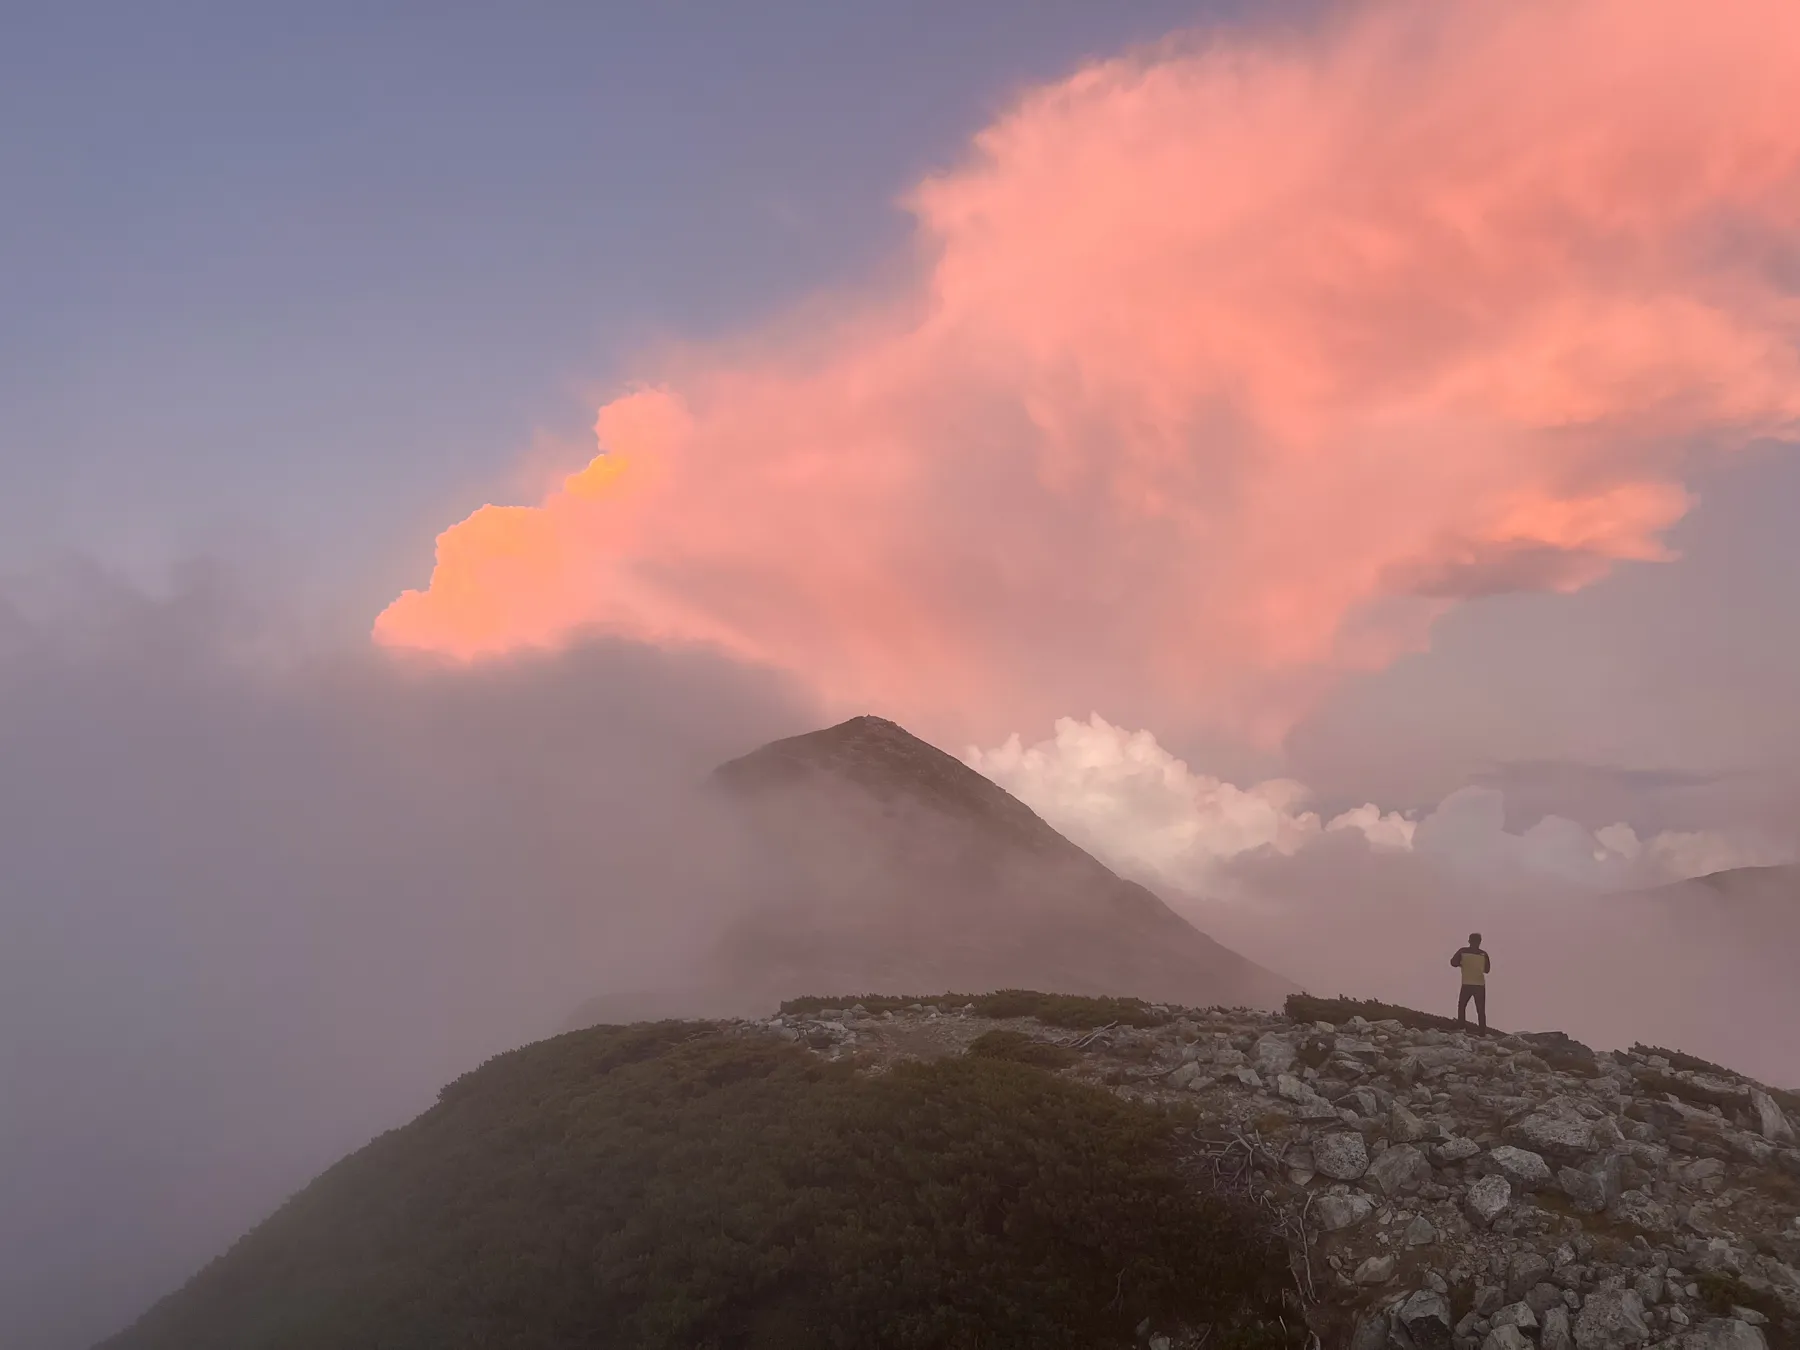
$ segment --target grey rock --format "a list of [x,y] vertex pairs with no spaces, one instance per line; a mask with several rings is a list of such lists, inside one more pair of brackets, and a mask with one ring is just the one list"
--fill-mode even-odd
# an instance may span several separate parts
[[1420,1289],[1401,1304],[1395,1316],[1396,1323],[1404,1327],[1416,1350],[1449,1350],[1453,1339],[1452,1316],[1449,1304],[1442,1294],[1430,1289]]
[[1491,1149],[1488,1155],[1499,1172],[1522,1191],[1530,1191],[1548,1187],[1552,1180],[1552,1172],[1541,1154],[1506,1144]]
[[1465,1161],[1481,1152],[1480,1146],[1472,1140],[1461,1137],[1455,1137],[1433,1147],[1430,1152],[1433,1161],[1440,1165],[1448,1166]]
[[1404,1242],[1409,1247],[1417,1247],[1429,1245],[1437,1239],[1436,1228],[1424,1215],[1418,1215],[1411,1220],[1404,1233]]
[[1168,1075],[1165,1081],[1169,1087],[1177,1089],[1185,1089],[1200,1076],[1200,1071],[1196,1063],[1190,1062],[1185,1062]]
[[1389,1132],[1391,1139],[1397,1143],[1416,1143],[1426,1138],[1429,1131],[1423,1121],[1415,1114],[1402,1104],[1396,1103],[1390,1113]]
[[1680,1179],[1690,1184],[1695,1185],[1722,1178],[1726,1170],[1725,1162],[1721,1158],[1703,1157],[1686,1164],[1680,1170]]
[[1622,1350],[1627,1347],[1639,1345],[1648,1340],[1650,1333],[1642,1301],[1634,1290],[1599,1290],[1585,1299],[1574,1325],[1574,1339],[1580,1350]]
[[1490,1225],[1511,1205],[1511,1184],[1502,1176],[1495,1174],[1480,1179],[1471,1186],[1465,1198],[1465,1207],[1472,1221],[1483,1227]]
[[1337,1232],[1358,1226],[1369,1218],[1373,1211],[1373,1203],[1366,1197],[1358,1195],[1327,1195],[1322,1196],[1314,1203],[1313,1212],[1325,1232]]
[[1273,1078],[1290,1070],[1297,1059],[1297,1049],[1292,1040],[1268,1031],[1255,1041],[1250,1054],[1250,1060],[1255,1069],[1267,1078]]
[[1382,1152],[1369,1164],[1368,1175],[1384,1194],[1390,1196],[1413,1191],[1430,1179],[1430,1165],[1422,1153],[1413,1145],[1403,1144],[1390,1147]]
[[1541,1316],[1541,1327],[1539,1337],[1539,1350],[1572,1350],[1573,1344],[1571,1324],[1568,1310],[1559,1304],[1546,1310]]
[[1493,1286],[1481,1286],[1474,1293],[1472,1308],[1477,1314],[1486,1317],[1499,1309],[1506,1301],[1504,1289]]
[[1610,1215],[1620,1223],[1633,1226],[1650,1235],[1665,1235],[1673,1232],[1673,1219],[1669,1211],[1644,1191],[1635,1189],[1623,1191],[1608,1208]]
[[1589,1171],[1566,1166],[1557,1171],[1557,1182],[1563,1192],[1580,1212],[1588,1214],[1600,1214],[1608,1208],[1609,1200],[1616,1198],[1616,1192],[1609,1196],[1609,1189],[1604,1176]]
[[1584,1119],[1554,1115],[1540,1112],[1528,1116],[1511,1127],[1509,1133],[1519,1146],[1558,1161],[1577,1162],[1594,1153],[1598,1147],[1592,1123]]
[[1369,1256],[1359,1265],[1352,1278],[1354,1282],[1360,1285],[1377,1285],[1385,1283],[1392,1279],[1397,1265],[1397,1259],[1392,1255]]
[[1525,1296],[1526,1300],[1542,1320],[1550,1309],[1563,1307],[1562,1299],[1563,1291],[1556,1285],[1547,1281],[1541,1281],[1531,1287]]
[[1538,1319],[1533,1309],[1524,1300],[1504,1306],[1494,1313],[1491,1322],[1494,1327],[1510,1325],[1529,1332],[1538,1329]]
[[1387,1313],[1373,1310],[1358,1322],[1351,1338],[1351,1350],[1383,1350],[1388,1343],[1390,1331],[1390,1319]]
[[1368,1171],[1370,1162],[1365,1141],[1360,1134],[1352,1131],[1339,1131],[1321,1135],[1314,1139],[1312,1149],[1315,1169],[1320,1173],[1335,1180],[1348,1181],[1357,1180]]
[[1735,1318],[1717,1318],[1707,1320],[1683,1334],[1680,1340],[1681,1350],[1767,1350],[1767,1339],[1759,1329]]
[[1633,1283],[1633,1287],[1647,1306],[1653,1306],[1663,1301],[1665,1290],[1664,1276],[1654,1271],[1648,1271],[1639,1275]]
[[1230,1070],[1228,1074],[1241,1084],[1252,1089],[1261,1089],[1263,1085],[1263,1080],[1256,1070],[1244,1065],[1240,1065]]
[[1726,1145],[1734,1155],[1757,1166],[1766,1166],[1774,1160],[1776,1153],[1775,1146],[1757,1136],[1738,1131],[1731,1131],[1724,1134],[1723,1138]]
[[1550,1269],[1548,1261],[1536,1251],[1524,1250],[1514,1254],[1508,1261],[1506,1268],[1506,1282],[1508,1294],[1515,1299],[1522,1298],[1535,1286],[1545,1281]]
[[1494,1328],[1482,1342],[1482,1350],[1532,1350],[1531,1343],[1517,1326],[1502,1325]]

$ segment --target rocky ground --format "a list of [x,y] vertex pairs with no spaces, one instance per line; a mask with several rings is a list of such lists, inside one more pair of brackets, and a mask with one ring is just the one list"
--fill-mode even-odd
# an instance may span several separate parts
[[[1310,1022],[1250,1010],[1149,1008],[1161,1025],[1069,1031],[1024,1018],[992,1020],[966,1007],[918,1003],[871,1014],[862,1004],[741,1024],[745,1033],[778,1035],[830,1058],[854,1057],[875,1072],[900,1058],[962,1054],[983,1034],[1003,1029],[1063,1048],[1061,1072],[1129,1096],[1190,1107],[1193,1164],[1205,1183],[1246,1194],[1289,1238],[1297,1304],[1325,1346],[1367,1350],[1800,1350],[1800,1140],[1781,1102],[1795,1100],[1742,1077],[1645,1050],[1598,1053],[1557,1034],[1489,1036],[1363,1018]],[[1199,1343],[1191,1333],[1144,1327],[1151,1350]]]

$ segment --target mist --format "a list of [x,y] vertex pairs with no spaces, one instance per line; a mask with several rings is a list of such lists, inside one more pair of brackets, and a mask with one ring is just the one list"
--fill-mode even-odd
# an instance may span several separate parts
[[428,1106],[441,1085],[495,1053],[560,1030],[581,1002],[617,989],[681,985],[724,908],[751,885],[730,831],[696,790],[717,762],[812,723],[804,699],[781,679],[709,656],[596,640],[555,655],[462,668],[362,651],[294,653],[272,615],[249,608],[221,570],[201,568],[161,599],[87,573],[0,603],[0,1345],[53,1349],[91,1344],[173,1288],[328,1163]]
[[1427,855],[1378,852],[1342,836],[1290,857],[1263,851],[1227,863],[1213,898],[1170,897],[1180,911],[1218,940],[1281,972],[1317,995],[1376,998],[1453,1016],[1460,978],[1447,961],[1471,932],[1480,932],[1495,965],[1489,978],[1488,1015],[1495,1027],[1515,1031],[1562,1030],[1600,1049],[1628,1048],[1634,1041],[1685,1050],[1783,1087],[1800,1083],[1800,1053],[1791,1032],[1800,1022],[1800,989],[1790,975],[1800,939],[1793,880],[1773,880],[1765,893],[1734,903],[1692,881],[1646,892],[1599,893],[1546,879],[1477,879]]

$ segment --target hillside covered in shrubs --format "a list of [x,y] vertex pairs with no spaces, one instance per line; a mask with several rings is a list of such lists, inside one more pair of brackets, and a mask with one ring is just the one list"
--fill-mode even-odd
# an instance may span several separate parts
[[[554,1349],[581,1346],[782,1350],[1134,1346],[1160,1326],[1208,1326],[1212,1347],[1282,1344],[1281,1296],[1291,1277],[1283,1248],[1241,1204],[1217,1197],[1184,1169],[1180,1144],[1192,1122],[1178,1110],[1133,1101],[1055,1073],[1073,1054],[1024,1053],[1026,1037],[997,1035],[967,1053],[881,1066],[831,1060],[749,1024],[665,1023],[578,1031],[504,1055],[446,1087],[433,1108],[333,1167],[109,1346],[111,1350]],[[1121,1008],[1052,1000],[1063,1021],[1105,1026]]]

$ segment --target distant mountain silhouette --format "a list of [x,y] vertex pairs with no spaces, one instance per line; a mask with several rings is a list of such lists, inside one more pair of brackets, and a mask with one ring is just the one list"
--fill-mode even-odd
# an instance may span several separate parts
[[1744,939],[1759,944],[1772,943],[1789,952],[1800,951],[1800,863],[1730,869],[1659,887],[1642,894],[1666,904],[1676,916],[1689,916],[1694,923],[1704,926],[1726,923]]
[[638,999],[596,999],[575,1019],[582,1024],[630,1015],[760,1008],[799,994],[948,989],[972,992],[1018,986],[1090,994],[1125,994],[1192,1005],[1277,1006],[1296,986],[1201,934],[1145,887],[1118,877],[996,784],[890,721],[864,715],[823,730],[777,741],[716,769],[712,784],[747,828],[772,876],[770,899],[726,926],[701,990]]

